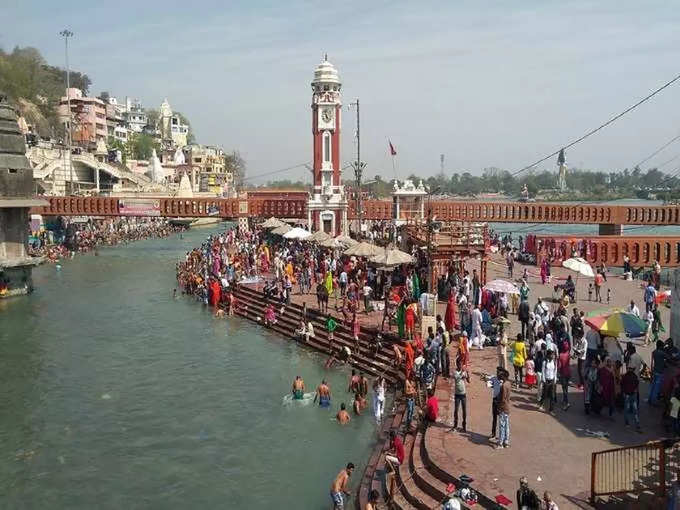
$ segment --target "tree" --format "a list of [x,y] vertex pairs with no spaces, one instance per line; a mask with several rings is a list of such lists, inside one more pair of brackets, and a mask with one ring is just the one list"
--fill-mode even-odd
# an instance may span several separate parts
[[154,149],[158,151],[160,149],[160,145],[157,139],[150,135],[145,133],[135,133],[130,136],[128,143],[129,151],[134,159],[143,160],[147,160],[151,158]]
[[241,157],[238,151],[234,151],[230,154],[225,156],[225,169],[232,173],[233,177],[234,188],[238,190],[243,188],[245,180],[246,168],[245,160]]
[[154,129],[159,128],[159,111],[156,109],[150,108],[145,110],[147,117],[147,125],[153,127]]
[[122,155],[122,163],[125,164],[127,160],[127,156],[128,148],[126,144],[119,140],[111,136],[109,136],[107,140],[107,147],[111,150],[120,150]]

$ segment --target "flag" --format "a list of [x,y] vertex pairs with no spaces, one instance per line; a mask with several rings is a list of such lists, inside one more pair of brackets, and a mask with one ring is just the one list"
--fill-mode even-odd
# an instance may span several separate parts
[[390,153],[391,156],[396,156],[397,154],[397,153],[393,145],[390,140],[388,140]]

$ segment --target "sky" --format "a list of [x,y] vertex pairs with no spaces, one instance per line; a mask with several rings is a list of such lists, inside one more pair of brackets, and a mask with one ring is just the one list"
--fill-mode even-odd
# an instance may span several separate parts
[[[64,45],[58,32],[67,27],[75,33],[70,43],[71,68],[87,73],[93,81],[91,92],[139,98],[145,106],[157,108],[164,98],[189,117],[199,142],[239,151],[245,159],[252,183],[278,178],[311,179],[305,167],[277,173],[273,172],[312,160],[311,79],[325,52],[340,72],[344,106],[359,97],[361,106],[361,156],[367,177],[402,178],[412,173],[424,177],[440,172],[440,154],[445,154],[444,173],[469,171],[475,175],[492,166],[515,171],[552,152],[619,113],[680,73],[680,10],[673,1],[463,1],[361,1],[323,2],[301,1],[191,1],[153,0],[108,2],[0,0],[0,47],[36,46],[51,65],[64,65]],[[601,170],[630,168],[680,132],[680,80],[611,126],[567,151],[567,165]],[[348,163],[357,157],[354,136],[355,112],[344,108],[341,161]],[[657,165],[680,153],[678,141],[647,163]],[[393,160],[388,154],[388,138],[399,153]],[[537,168],[555,170],[554,160]],[[675,171],[672,163],[661,170]],[[350,169],[342,177],[352,179]]]

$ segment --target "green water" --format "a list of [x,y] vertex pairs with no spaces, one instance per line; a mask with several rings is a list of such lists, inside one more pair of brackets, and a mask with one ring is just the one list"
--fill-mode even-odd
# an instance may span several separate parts
[[[324,371],[323,358],[242,319],[215,319],[202,305],[188,298],[173,300],[174,264],[187,250],[200,244],[210,231],[197,230],[167,239],[142,241],[128,246],[102,249],[99,257],[88,255],[64,262],[61,272],[50,264],[34,270],[36,292],[28,298],[0,301],[0,509],[90,509],[283,508],[328,509],[330,501],[328,491],[332,478],[349,460],[358,465],[351,488],[355,488],[375,439],[375,427],[369,414],[355,419],[343,428],[332,420],[346,389],[347,372],[343,370]],[[302,375],[310,389],[326,376],[336,396],[331,412],[312,405],[286,405],[283,398],[296,374]]]

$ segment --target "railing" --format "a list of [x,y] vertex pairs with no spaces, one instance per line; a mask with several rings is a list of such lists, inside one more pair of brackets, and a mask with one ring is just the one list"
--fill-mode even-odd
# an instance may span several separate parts
[[591,464],[591,503],[599,497],[617,495],[638,495],[648,491],[664,498],[672,481],[680,471],[680,449],[675,440],[661,440],[633,446],[618,448],[592,453]]

